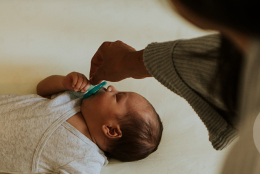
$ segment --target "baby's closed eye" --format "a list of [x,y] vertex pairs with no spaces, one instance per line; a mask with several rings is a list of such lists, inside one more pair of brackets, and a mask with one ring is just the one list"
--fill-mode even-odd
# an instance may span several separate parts
[[115,96],[117,102],[119,100],[119,96],[118,95],[119,93],[116,93]]
[[125,92],[119,92],[115,94],[116,100],[119,101],[124,97]]

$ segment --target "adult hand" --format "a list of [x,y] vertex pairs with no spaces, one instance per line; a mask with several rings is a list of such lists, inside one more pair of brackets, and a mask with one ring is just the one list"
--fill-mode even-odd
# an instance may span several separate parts
[[99,83],[104,80],[115,82],[131,77],[137,79],[148,77],[152,77],[146,69],[143,60],[143,50],[137,52],[135,49],[121,41],[117,41],[115,42],[104,42],[99,48],[93,57],[91,61],[90,76],[90,80],[91,84],[95,85]]

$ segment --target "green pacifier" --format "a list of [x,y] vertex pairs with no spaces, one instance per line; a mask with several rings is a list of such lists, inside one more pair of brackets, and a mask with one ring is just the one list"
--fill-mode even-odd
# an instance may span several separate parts
[[95,86],[94,85],[90,85],[89,89],[87,91],[83,97],[83,99],[85,99],[89,97],[90,95],[94,94],[101,88],[107,84],[107,83],[108,82],[104,81],[99,84]]

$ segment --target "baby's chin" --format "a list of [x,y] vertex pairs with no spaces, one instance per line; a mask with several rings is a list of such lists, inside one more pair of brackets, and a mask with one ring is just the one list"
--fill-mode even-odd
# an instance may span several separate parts
[[90,100],[95,97],[98,93],[101,93],[106,92],[104,87],[103,87],[99,89],[96,93],[91,95],[87,98],[82,100],[82,103],[88,100]]

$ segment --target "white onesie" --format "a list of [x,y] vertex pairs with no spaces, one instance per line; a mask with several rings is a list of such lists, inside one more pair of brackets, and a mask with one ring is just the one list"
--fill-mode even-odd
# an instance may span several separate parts
[[52,96],[52,99],[47,99],[35,94],[22,96],[14,94],[8,95],[0,95],[0,172],[28,172],[39,173],[43,172],[56,173],[73,173],[96,174],[100,173],[102,167],[106,165],[108,161],[102,150],[70,124],[66,122],[66,120],[80,111],[80,107],[82,96],[75,92],[68,91]]

